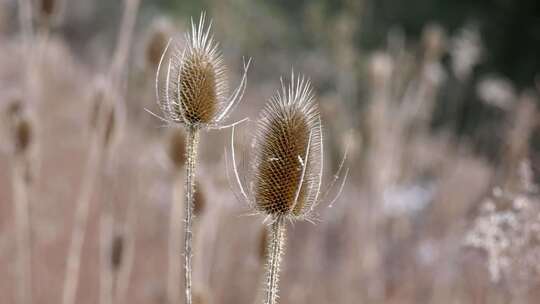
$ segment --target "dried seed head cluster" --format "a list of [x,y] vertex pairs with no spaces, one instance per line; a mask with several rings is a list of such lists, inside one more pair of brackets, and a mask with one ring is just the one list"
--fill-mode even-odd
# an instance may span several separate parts
[[186,49],[174,51],[172,57],[167,60],[166,80],[163,87],[159,82],[161,66],[164,62],[169,47],[168,44],[160,59],[156,78],[157,100],[167,122],[182,124],[194,128],[219,128],[223,121],[242,98],[246,85],[246,73],[250,62],[244,65],[244,73],[240,84],[229,98],[223,58],[218,50],[218,45],[210,34],[211,25],[205,26],[205,15],[203,12],[197,25],[193,21],[191,33],[186,35]]
[[53,15],[55,13],[56,5],[56,0],[41,0],[39,4],[40,6],[40,11],[41,15],[45,17],[49,17]]
[[124,238],[122,234],[118,233],[114,237],[112,241],[111,248],[111,254],[110,258],[111,266],[113,270],[118,270],[120,267],[122,262],[122,258],[124,249]]
[[254,145],[254,156],[251,166],[251,180],[245,192],[239,177],[234,163],[235,173],[244,198],[255,210],[276,218],[284,217],[292,219],[306,218],[317,203],[320,192],[322,176],[322,129],[318,107],[314,100],[314,95],[309,81],[302,77],[295,78],[293,73],[290,85],[286,87],[282,82],[282,90],[277,92],[269,101],[261,114],[256,131]]
[[3,113],[2,123],[4,124],[7,131],[6,138],[9,138],[7,145],[11,151],[17,155],[23,155],[28,151],[32,142],[33,130],[32,122],[19,97],[15,96],[5,109]]
[[21,154],[25,153],[30,145],[32,137],[32,129],[31,124],[29,120],[25,118],[20,118],[22,119],[18,120],[15,126],[15,138],[14,136],[15,142],[15,151],[17,154]]

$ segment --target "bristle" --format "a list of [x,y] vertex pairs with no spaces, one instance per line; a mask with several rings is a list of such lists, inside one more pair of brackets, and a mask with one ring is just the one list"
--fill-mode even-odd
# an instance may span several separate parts
[[319,157],[320,130],[319,113],[314,101],[309,83],[304,81],[295,83],[294,78],[287,94],[285,87],[281,93],[273,97],[263,111],[259,124],[257,135],[256,159],[254,165],[255,171],[254,197],[257,209],[269,214],[279,216],[299,216],[313,200],[314,193],[318,187],[316,175],[319,171],[320,162]]
[[124,247],[124,239],[122,235],[118,234],[114,236],[111,247],[111,261],[110,259],[112,269],[114,270],[118,270],[122,262],[122,259]]
[[186,139],[183,131],[178,128],[174,128],[170,136],[169,141],[169,147],[168,149],[169,157],[172,163],[177,169],[182,167],[185,163],[186,158],[185,143]]

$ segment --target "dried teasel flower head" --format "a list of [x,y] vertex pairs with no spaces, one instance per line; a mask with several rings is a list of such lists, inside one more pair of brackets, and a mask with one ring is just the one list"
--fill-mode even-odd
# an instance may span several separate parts
[[[291,77],[291,83],[287,86],[282,82],[282,89],[275,94],[268,102],[262,111],[257,126],[253,146],[254,157],[251,162],[248,187],[244,187],[240,179],[236,166],[234,144],[232,149],[233,163],[236,180],[245,201],[256,211],[272,218],[309,219],[314,207],[319,203],[320,199],[326,199],[328,190],[321,197],[321,187],[323,171],[323,162],[322,155],[323,151],[321,119],[310,82],[303,77],[295,77],[294,72]],[[342,164],[336,176],[340,176]],[[234,142],[234,126],[232,140]],[[347,174],[343,175],[343,183]]]
[[16,154],[23,154],[27,152],[31,143],[33,134],[32,126],[30,120],[24,116],[17,120],[14,126],[14,145]]
[[59,22],[64,10],[65,0],[37,0],[35,5],[36,11],[36,15],[41,26],[46,27],[50,27],[48,26],[55,25]]
[[57,3],[57,0],[40,0],[39,2],[39,6],[40,12],[42,16],[50,17],[51,16],[55,13]]
[[153,69],[157,68],[160,62],[162,54],[167,46],[169,38],[173,35],[173,25],[168,19],[164,18],[160,18],[152,22],[150,32],[146,42],[145,51],[145,59],[147,66]]
[[113,270],[118,270],[121,266],[124,248],[124,238],[122,234],[120,233],[116,233],[118,234],[115,234],[112,241],[110,255],[111,253],[110,260],[111,266]]
[[[158,103],[164,116],[160,118],[168,123],[181,124],[193,129],[218,129],[224,127],[223,122],[242,98],[246,85],[246,75],[250,62],[244,63],[244,72],[240,84],[229,97],[223,59],[218,49],[218,45],[210,34],[211,25],[205,26],[205,14],[202,13],[198,24],[192,23],[191,33],[186,34],[185,48],[181,50],[175,50],[170,58],[164,60],[169,48],[169,43],[162,54],[156,75],[156,92]],[[166,80],[160,87],[160,73],[162,64],[166,64]]]

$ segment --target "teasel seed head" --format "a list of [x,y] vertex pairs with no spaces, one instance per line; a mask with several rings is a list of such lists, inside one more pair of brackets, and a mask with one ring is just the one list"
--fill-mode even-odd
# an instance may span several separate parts
[[39,6],[40,12],[43,17],[49,18],[55,13],[56,7],[56,0],[40,0]]
[[254,155],[250,167],[250,182],[246,192],[239,178],[234,157],[234,146],[232,151],[235,174],[245,200],[257,211],[265,214],[274,218],[284,217],[292,219],[306,218],[317,202],[321,183],[322,169],[321,157],[322,151],[322,130],[319,112],[309,80],[302,76],[296,78],[292,73],[290,85],[286,86],[282,83],[282,89],[275,94],[267,103],[261,114],[257,124],[253,147]]
[[[164,115],[163,119],[170,123],[182,124],[191,128],[200,128],[213,129],[222,127],[223,122],[242,98],[246,85],[246,74],[250,63],[244,64],[244,72],[240,84],[228,98],[228,88],[223,59],[210,33],[211,25],[205,26],[205,16],[203,12],[197,25],[192,21],[192,32],[186,35],[186,47],[182,50],[175,50],[171,58],[164,61],[169,48],[168,43],[160,59],[156,76],[156,92],[159,105]],[[167,66],[165,83],[160,86],[160,71],[163,64]]]
[[124,238],[122,234],[116,234],[113,239],[112,241],[111,250],[111,261],[110,259],[112,269],[116,271],[120,268],[122,261],[124,246]]
[[14,136],[15,142],[15,152],[17,155],[21,154],[25,154],[28,150],[32,140],[33,133],[32,126],[28,118],[24,116],[17,120],[15,127],[15,132]]
[[184,132],[178,128],[174,128],[170,134],[168,150],[170,160],[176,169],[182,168],[184,166],[186,159],[185,142],[186,140]]
[[[332,181],[326,190],[321,191],[323,171],[323,146],[321,118],[310,83],[304,76],[296,77],[292,72],[290,84],[286,86],[281,80],[282,88],[271,97],[262,111],[258,121],[252,146],[253,157],[246,176],[241,177],[237,168],[234,145],[235,126],[232,127],[231,148],[233,170],[240,196],[255,211],[266,215],[274,220],[279,220],[285,218],[290,220],[301,219],[312,220],[314,206],[326,200],[334,189],[334,185],[339,185],[333,199],[329,201],[330,205],[335,202],[342,190],[348,175],[348,168],[342,173],[347,154],[346,152]],[[245,179],[251,181],[246,185]]]

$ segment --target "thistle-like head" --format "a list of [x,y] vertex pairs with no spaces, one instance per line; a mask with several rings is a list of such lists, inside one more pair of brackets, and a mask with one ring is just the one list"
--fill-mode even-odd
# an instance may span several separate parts
[[[186,35],[185,49],[176,49],[170,58],[165,58],[169,48],[169,43],[161,56],[156,79],[157,99],[166,121],[181,124],[193,128],[219,128],[235,106],[239,103],[245,90],[246,84],[246,75],[249,63],[244,64],[244,73],[240,84],[229,97],[225,66],[217,44],[211,35],[211,23],[207,26],[205,22],[205,15],[203,12],[197,25],[192,21],[191,32]],[[160,86],[159,80],[162,64],[166,64],[166,82]]]
[[316,103],[310,82],[303,77],[295,77],[293,73],[290,84],[285,85],[282,80],[282,88],[272,96],[261,113],[257,124],[253,148],[254,157],[251,162],[249,176],[250,181],[246,188],[242,183],[236,165],[234,145],[232,151],[234,171],[243,198],[258,212],[274,218],[280,218],[299,219],[308,218],[314,207],[319,202],[322,177],[322,154],[323,150],[321,121],[318,107]]

